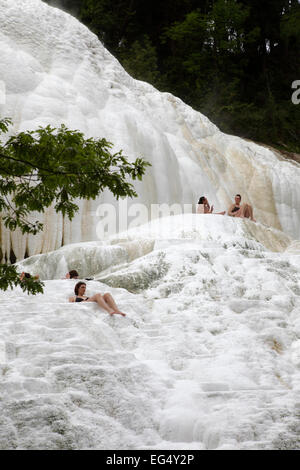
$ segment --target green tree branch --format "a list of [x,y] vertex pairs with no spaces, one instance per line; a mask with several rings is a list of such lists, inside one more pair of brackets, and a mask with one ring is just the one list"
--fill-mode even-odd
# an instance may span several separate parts
[[[9,138],[5,143],[0,142],[0,206],[1,216],[6,227],[13,231],[20,227],[23,234],[28,233],[35,234],[44,228],[39,221],[31,222],[27,219],[33,211],[43,213],[47,207],[54,204],[56,212],[60,212],[71,220],[79,209],[75,199],[95,199],[105,188],[109,189],[116,198],[123,197],[137,197],[133,184],[129,180],[141,180],[147,168],[150,164],[140,157],[133,162],[129,162],[127,157],[120,151],[116,153],[111,153],[112,144],[104,139],[85,139],[84,134],[78,131],[69,130],[64,124],[58,130],[49,126],[32,131],[22,132]],[[7,265],[7,277],[5,265],[1,265],[0,289],[6,290],[10,285],[20,285],[16,272]],[[7,133],[11,121],[3,118],[0,122],[0,132]],[[28,283],[28,292],[36,293],[33,288],[31,283]]]

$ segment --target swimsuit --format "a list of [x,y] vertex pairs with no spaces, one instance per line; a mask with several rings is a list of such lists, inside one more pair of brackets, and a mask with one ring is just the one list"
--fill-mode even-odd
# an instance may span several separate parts
[[86,301],[90,298],[88,297],[85,299],[84,299],[80,297],[76,297],[75,302],[79,302]]
[[235,206],[233,210],[231,211],[232,213],[237,212],[240,208],[241,207]]

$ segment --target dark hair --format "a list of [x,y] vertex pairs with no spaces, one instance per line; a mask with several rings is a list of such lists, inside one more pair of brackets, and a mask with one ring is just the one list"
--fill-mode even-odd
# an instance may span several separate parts
[[82,285],[86,285],[86,283],[81,281],[79,282],[75,285],[74,291],[76,296],[78,295],[79,289],[81,286]]
[[25,272],[24,274],[24,278],[27,278],[28,279],[32,277],[30,273]]
[[74,278],[79,276],[78,272],[75,270],[71,270],[70,272],[69,270],[70,279]]
[[236,197],[239,197],[241,200],[241,195],[240,194],[236,194]]
[[206,198],[203,196],[199,198],[198,204],[204,204],[204,202]]

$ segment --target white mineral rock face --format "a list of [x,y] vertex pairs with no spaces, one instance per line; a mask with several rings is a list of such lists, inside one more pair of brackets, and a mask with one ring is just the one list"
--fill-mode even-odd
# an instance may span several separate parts
[[[5,103],[0,105],[0,116],[9,116],[13,119],[15,132],[49,124],[57,126],[64,122],[68,127],[82,130],[87,136],[105,137],[132,159],[140,155],[153,164],[143,181],[135,184],[139,197],[132,202],[145,204],[149,208],[151,204],[195,204],[199,196],[205,194],[218,210],[227,209],[236,193],[242,194],[243,198],[254,206],[257,220],[276,229],[282,230],[293,238],[300,238],[300,166],[294,162],[284,160],[277,154],[266,148],[236,137],[223,134],[207,118],[168,93],[160,93],[148,84],[132,79],[92,33],[71,16],[58,9],[49,7],[39,0],[0,0],[0,82],[6,89]],[[18,231],[12,234],[1,225],[1,241],[3,257],[7,259],[12,251],[20,261],[26,255],[33,255],[57,249],[63,244],[98,239],[97,226],[99,219],[95,214],[100,203],[115,203],[109,193],[105,193],[95,202],[79,202],[80,208],[78,216],[71,222],[64,220],[51,209],[41,216],[46,230],[36,237],[28,236],[22,237]]]
[[204,246],[228,248],[233,247],[263,251],[283,252],[289,250],[296,255],[300,253],[300,242],[292,242],[291,238],[282,232],[275,229],[269,229],[259,223],[219,215],[183,214],[179,215],[156,219],[146,224],[116,235],[105,241],[78,243],[66,245],[55,251],[30,257],[18,263],[19,270],[28,272],[34,275],[38,274],[42,280],[63,278],[69,270],[76,269],[84,278],[99,273],[100,278],[103,278],[103,272],[129,263],[160,248],[173,244],[191,242]]
[[[183,217],[170,217],[115,236],[105,242],[91,242],[68,245],[54,252],[26,259],[19,266],[46,279],[44,295],[28,296],[19,289],[0,293],[0,449],[299,449],[300,331],[300,290],[299,253],[275,253],[290,245],[289,237],[273,229],[223,216],[187,214]],[[126,317],[111,317],[93,303],[68,303],[68,297],[74,295],[75,280],[58,280],[70,267],[77,268],[82,277],[94,275],[95,280],[87,282],[87,294],[110,292]]]
[[[6,103],[0,106],[1,116],[12,116],[16,130],[33,129],[40,125],[64,123],[85,132],[87,136],[105,137],[133,158],[141,155],[153,164],[142,184],[137,184],[138,202],[150,207],[152,203],[193,204],[202,193],[219,209],[227,208],[234,194],[239,192],[253,204],[258,223],[219,215],[184,214],[154,220],[114,235],[104,240],[97,240],[98,218],[92,215],[100,204],[113,202],[106,192],[96,203],[80,202],[80,213],[71,224],[50,210],[43,216],[45,231],[37,237],[24,237],[1,228],[2,250],[5,257],[13,251],[20,261],[25,254],[34,255],[20,262],[18,268],[40,276],[45,283],[45,293],[35,296],[24,294],[19,287],[0,294],[0,449],[299,449],[300,331],[300,256],[299,165],[284,160],[267,149],[236,137],[224,135],[204,117],[171,95],[160,93],[149,85],[133,80],[90,32],[72,17],[37,0],[0,0],[0,77],[6,88]],[[87,294],[110,292],[126,317],[110,316],[93,303],[68,303],[77,281],[61,279],[69,269],[77,269],[82,277],[95,277],[87,283]]]

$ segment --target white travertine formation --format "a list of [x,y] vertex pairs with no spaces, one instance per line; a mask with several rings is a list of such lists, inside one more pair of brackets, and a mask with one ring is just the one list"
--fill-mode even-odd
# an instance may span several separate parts
[[[0,449],[70,450],[89,449],[220,450],[299,449],[300,331],[300,219],[297,210],[300,204],[299,165],[285,160],[266,148],[241,139],[223,134],[203,116],[169,94],[161,94],[148,84],[133,80],[90,32],[72,17],[37,0],[0,0],[0,78],[5,84],[6,100],[0,100],[0,116],[11,116],[15,124],[15,131],[62,123],[85,132],[87,136],[105,137],[133,158],[141,155],[153,164],[143,183],[137,183],[138,201],[149,208],[152,203],[192,204],[203,194],[220,210],[226,208],[237,191],[254,205],[257,223],[220,215],[188,214],[160,218],[136,227],[131,226],[104,240],[96,240],[99,218],[93,215],[99,204],[113,202],[110,194],[105,193],[95,202],[80,201],[80,214],[71,222],[64,220],[51,209],[43,215],[45,231],[36,237],[22,237],[18,231],[11,234],[2,225],[0,233],[4,260],[13,252],[20,261],[25,254],[34,255],[19,262],[17,268],[39,276],[45,283],[43,295],[27,295],[19,287],[0,293]],[[87,282],[87,295],[110,292],[126,316],[110,316],[93,302],[69,303],[77,280],[61,280],[69,269],[78,269],[81,278],[94,276],[94,280]],[[127,212],[122,204],[123,223]]]
[[289,252],[289,247],[294,254],[300,254],[300,242],[292,241],[290,237],[282,232],[272,228],[268,228],[259,223],[219,215],[184,214],[157,219],[116,235],[105,241],[78,243],[66,245],[57,250],[48,253],[36,255],[25,259],[18,264],[19,271],[29,272],[33,275],[39,274],[41,279],[61,279],[70,269],[76,269],[84,277],[92,275],[102,279],[105,272],[131,262],[161,248],[174,244],[196,243],[203,247],[219,248],[225,249],[235,247],[239,249],[277,252]]
[[[148,207],[154,203],[169,203],[192,204],[204,193],[219,211],[227,209],[236,193],[242,194],[243,200],[249,202],[254,206],[256,219],[295,238],[300,238],[300,219],[298,209],[300,205],[300,164],[285,160],[267,148],[239,138],[223,134],[204,116],[186,105],[179,99],[167,93],[160,93],[150,85],[133,79],[127,74],[115,58],[104,48],[95,35],[71,16],[58,9],[49,7],[40,0],[0,0],[0,81],[4,81],[6,92],[5,104],[0,104],[0,115],[13,118],[15,132],[49,124],[57,126],[62,123],[85,132],[86,136],[105,137],[132,159],[140,155],[153,164],[143,181],[135,184],[139,197],[132,202],[144,203]],[[3,258],[7,260],[12,250],[19,261],[24,257],[55,250],[63,244],[97,239],[96,228],[99,219],[95,215],[96,208],[103,202],[114,203],[112,196],[105,192],[94,202],[79,201],[80,211],[74,221],[64,220],[51,209],[41,216],[45,226],[44,232],[37,236],[22,236],[17,232],[10,234],[2,224],[0,233]]]
[[[115,236],[104,242],[75,243],[55,251],[28,258],[19,264],[19,268],[41,276],[45,281],[44,294],[34,296],[23,293],[19,287],[0,294],[0,449],[34,449],[38,450],[87,449],[195,449],[242,450],[299,449],[300,333],[300,295],[299,248],[283,233],[254,223],[216,215],[186,214],[182,216],[168,217]],[[127,317],[110,316],[93,302],[68,303],[68,297],[73,295],[77,280],[58,280],[69,268],[77,269],[81,277],[94,276],[95,280],[87,281],[87,295],[110,292]],[[295,251],[274,252],[284,250],[287,245]]]

